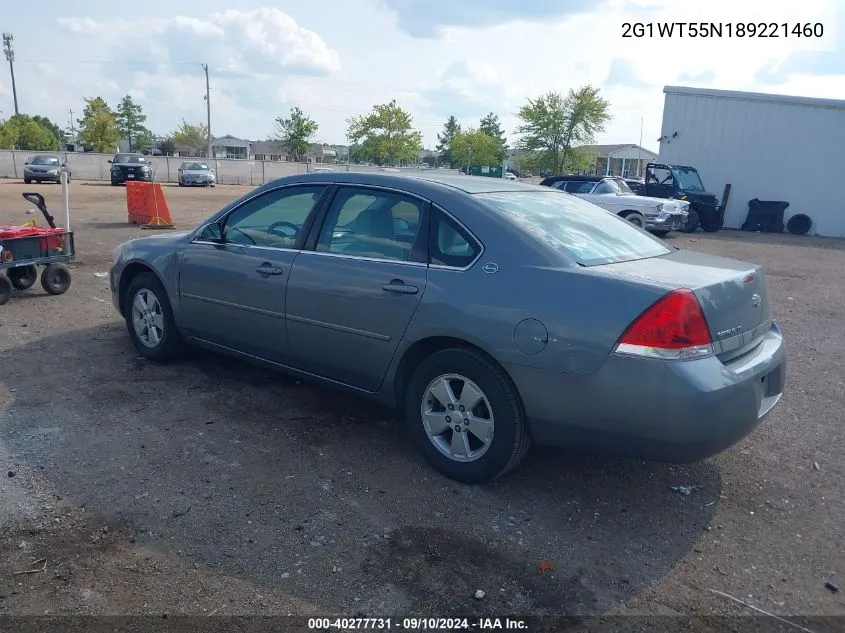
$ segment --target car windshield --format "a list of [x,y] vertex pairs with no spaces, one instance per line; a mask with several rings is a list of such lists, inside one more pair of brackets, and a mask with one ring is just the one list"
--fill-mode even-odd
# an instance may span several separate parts
[[118,154],[115,158],[113,162],[116,163],[130,164],[133,163],[146,163],[145,159],[142,155],[126,154]]
[[701,180],[698,173],[694,168],[677,167],[673,168],[672,172],[678,184],[678,189],[685,191],[705,191]]
[[59,166],[59,159],[55,157],[45,156],[37,156],[32,159],[31,164],[36,165],[52,165]]
[[630,188],[628,184],[622,179],[614,179],[614,182],[620,190],[619,193],[624,194],[633,194],[633,192]]
[[200,163],[185,163],[183,166],[183,170],[207,170],[210,168],[206,164]]
[[529,233],[583,266],[591,266],[660,256],[672,252],[661,241],[615,215],[579,198],[551,192],[506,192],[475,194],[477,198],[510,217]]

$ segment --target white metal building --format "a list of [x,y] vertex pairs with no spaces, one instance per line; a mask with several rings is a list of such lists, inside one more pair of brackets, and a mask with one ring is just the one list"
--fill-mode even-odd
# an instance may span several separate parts
[[789,201],[784,220],[795,214],[804,213],[814,221],[809,234],[845,238],[845,199],[841,184],[845,178],[845,168],[839,158],[845,146],[845,101],[765,94],[668,86],[664,88],[665,97],[659,155],[660,162],[693,166],[698,170],[706,189],[720,199],[726,183],[733,184],[725,217],[725,228],[739,228],[745,220],[750,199]]

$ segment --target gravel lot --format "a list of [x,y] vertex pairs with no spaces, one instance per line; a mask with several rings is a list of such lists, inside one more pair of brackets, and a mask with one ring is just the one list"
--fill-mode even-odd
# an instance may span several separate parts
[[[843,433],[845,336],[845,240],[725,232],[669,238],[677,246],[754,261],[766,267],[776,317],[788,338],[790,364],[786,396],[765,424],[738,446],[704,463],[679,466],[533,450],[518,471],[487,487],[466,487],[437,476],[412,452],[393,416],[354,399],[226,358],[201,353],[186,363],[160,368],[138,358],[110,301],[106,277],[115,244],[147,232],[127,224],[123,188],[74,181],[70,195],[78,250],[72,287],[64,297],[47,297],[37,285],[0,309],[0,614],[310,614],[425,615],[754,613],[710,589],[727,593],[764,610],[785,615],[845,615],[844,597],[824,584],[845,585],[845,514]],[[164,186],[177,227],[189,228],[247,188],[188,189]],[[27,188],[41,191],[59,218],[60,187],[0,183],[0,223],[20,224],[32,218],[20,194]],[[678,484],[698,486],[688,497],[669,488]]]

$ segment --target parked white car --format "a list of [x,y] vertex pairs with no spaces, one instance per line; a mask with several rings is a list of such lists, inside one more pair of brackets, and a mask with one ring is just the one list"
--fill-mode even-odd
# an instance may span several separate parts
[[568,192],[618,215],[655,234],[664,235],[683,226],[686,221],[690,204],[686,201],[662,199],[637,195],[629,187],[623,178],[607,176],[557,176],[545,179],[540,184]]
[[505,172],[504,177],[505,179],[512,180],[517,180],[517,176],[510,172]]

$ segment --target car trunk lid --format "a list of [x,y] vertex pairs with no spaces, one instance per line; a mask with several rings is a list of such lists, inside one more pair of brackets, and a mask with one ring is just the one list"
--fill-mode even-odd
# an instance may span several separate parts
[[668,255],[601,266],[604,271],[663,285],[669,289],[688,288],[695,293],[708,324],[717,356],[725,362],[737,357],[756,346],[772,325],[766,276],[760,267],[750,263],[689,251],[676,251]]

